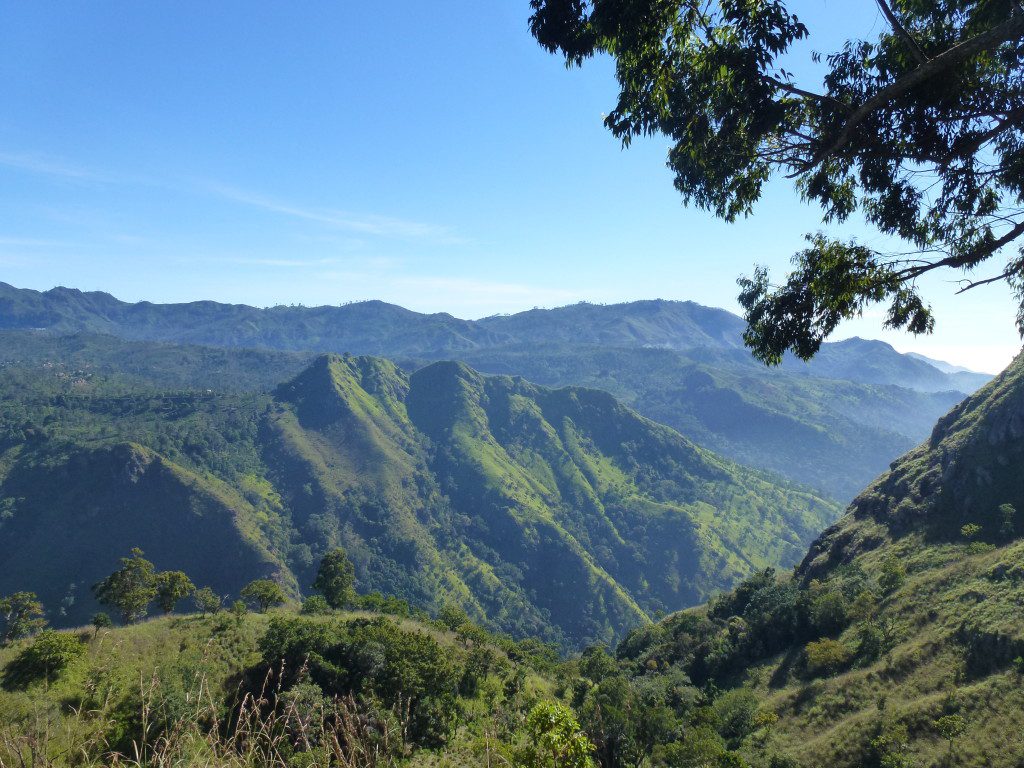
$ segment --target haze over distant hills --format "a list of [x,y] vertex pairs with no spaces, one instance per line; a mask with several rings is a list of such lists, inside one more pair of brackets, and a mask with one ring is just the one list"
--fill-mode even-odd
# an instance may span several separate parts
[[[124,303],[107,294],[62,288],[41,292],[0,285],[0,330],[38,329],[48,334],[108,334],[127,340],[283,351],[294,356],[277,358],[272,368],[290,376],[317,351],[389,356],[411,370],[431,361],[460,358],[483,372],[519,375],[548,386],[584,385],[608,390],[647,416],[674,427],[693,440],[742,463],[770,470],[846,501],[928,433],[933,421],[990,377],[983,374],[942,370],[932,362],[901,354],[883,342],[854,339],[826,345],[812,363],[790,360],[772,371],[753,360],[741,342],[743,319],[726,311],[688,302],[654,300],[607,306],[584,304],[470,321],[443,314],[422,314],[377,301],[338,306],[261,308],[205,302],[181,304]],[[68,344],[6,333],[0,351],[11,357],[51,343],[51,353],[69,354]],[[237,391],[260,377],[232,363],[242,387],[220,378],[219,383]],[[79,348],[117,357],[109,343],[83,337]],[[131,354],[151,357],[158,350],[137,345]],[[76,358],[90,365],[89,352]]]

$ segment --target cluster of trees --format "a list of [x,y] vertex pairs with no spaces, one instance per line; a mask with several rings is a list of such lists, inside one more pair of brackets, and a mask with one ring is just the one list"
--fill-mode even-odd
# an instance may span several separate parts
[[[164,615],[172,613],[184,599],[191,597],[197,610],[204,615],[221,611],[226,599],[208,587],[198,588],[184,571],[157,571],[153,563],[145,558],[142,549],[133,548],[118,569],[91,587],[98,602],[115,610],[124,624],[133,624],[146,617],[154,601]],[[321,561],[313,586],[319,593],[303,603],[303,611],[309,613],[324,613],[357,603],[357,596],[354,590],[354,568],[343,548],[335,548],[327,553]],[[2,639],[10,642],[39,633],[46,628],[45,608],[34,592],[20,591],[0,599],[0,613],[6,619]],[[244,612],[250,604],[261,612],[286,602],[288,597],[282,586],[272,579],[263,578],[252,581],[240,590],[239,599],[231,607],[236,612]],[[401,601],[390,600],[379,595],[370,595],[365,598],[368,608],[398,608]],[[93,624],[97,629],[112,626],[108,614],[100,612],[93,617]]]
[[[877,605],[882,598],[900,587],[907,575],[901,562],[891,557],[883,562],[876,577],[871,578],[858,568],[848,567],[827,583],[812,581],[807,584],[781,578],[769,567],[709,603],[706,613],[684,613],[663,624],[637,630],[624,640],[618,651],[624,656],[638,659],[656,669],[666,665],[678,664],[692,680],[701,685],[723,680],[752,663],[804,644],[803,669],[810,676],[835,673],[856,660],[870,663],[895,642],[895,629],[892,622],[878,617]],[[856,625],[856,646],[848,645],[835,638],[850,625]]]

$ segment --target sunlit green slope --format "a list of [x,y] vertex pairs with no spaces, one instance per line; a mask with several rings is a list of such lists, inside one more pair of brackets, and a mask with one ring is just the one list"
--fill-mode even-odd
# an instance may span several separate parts
[[308,588],[318,558],[331,546],[343,544],[356,564],[359,587],[402,596],[429,609],[452,601],[492,626],[572,643],[613,639],[658,611],[690,605],[766,565],[794,563],[812,538],[837,512],[831,503],[701,450],[674,431],[644,419],[605,393],[580,389],[550,390],[514,378],[482,376],[462,364],[438,363],[408,375],[385,359],[325,355],[271,396],[198,393],[107,394],[101,381],[68,384],[62,393],[25,383],[18,396],[1,401],[0,492],[4,521],[0,527],[0,562],[25,564],[0,570],[0,594],[23,588],[38,591],[51,609],[64,603],[68,621],[80,621],[94,609],[88,590],[131,545],[140,545],[159,567],[200,571],[199,560],[210,561],[198,578],[230,594],[253,577],[274,573],[294,592]]

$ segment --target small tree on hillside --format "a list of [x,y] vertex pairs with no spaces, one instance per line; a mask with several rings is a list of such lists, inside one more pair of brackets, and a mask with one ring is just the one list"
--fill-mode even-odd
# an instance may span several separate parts
[[961,535],[968,540],[973,540],[978,537],[982,530],[981,526],[975,523],[969,523],[961,527]]
[[112,622],[108,614],[104,612],[98,612],[91,618],[91,623],[96,633],[100,630],[112,627]]
[[173,611],[177,602],[195,593],[195,586],[183,571],[167,571],[157,574],[156,579],[157,601],[164,614],[168,614]]
[[949,752],[952,753],[955,739],[964,733],[967,728],[967,722],[962,716],[954,714],[952,715],[946,715],[937,719],[934,724],[939,734],[948,741],[949,747]]
[[897,590],[904,583],[906,576],[906,568],[897,558],[890,556],[883,562],[880,575],[878,580],[879,586],[884,594],[889,594]]
[[1000,534],[1003,539],[1008,540],[1013,539],[1015,532],[1015,525],[1016,511],[1015,507],[1011,504],[1006,503],[999,506],[1000,530]]
[[594,763],[591,757],[595,747],[580,727],[579,723],[568,708],[558,702],[543,702],[536,705],[528,714],[525,726],[529,745],[517,756],[516,765],[522,768],[592,768]]
[[143,552],[138,548],[133,548],[129,557],[121,559],[121,568],[92,587],[92,591],[100,603],[114,607],[119,611],[124,623],[133,623],[145,617],[150,603],[157,596],[157,580],[154,565],[143,557]]
[[222,603],[222,598],[218,595],[209,587],[204,587],[197,590],[194,594],[193,598],[197,608],[204,617],[208,613],[216,613],[221,609]]
[[30,646],[26,648],[14,659],[8,665],[4,672],[4,685],[23,687],[40,679],[44,680],[47,686],[56,675],[85,653],[85,646],[79,637],[74,634],[47,629],[39,633]]
[[331,608],[340,609],[350,603],[354,595],[354,568],[344,549],[337,547],[326,554],[321,560],[313,587],[322,594]]
[[259,612],[263,613],[271,606],[285,602],[286,596],[282,588],[277,583],[270,579],[258,579],[251,582],[241,590],[240,595],[246,600],[256,602]]
[[4,614],[6,625],[4,636],[5,641],[10,641],[30,635],[44,628],[47,624],[42,603],[38,599],[35,593],[22,591],[0,599],[0,613]]

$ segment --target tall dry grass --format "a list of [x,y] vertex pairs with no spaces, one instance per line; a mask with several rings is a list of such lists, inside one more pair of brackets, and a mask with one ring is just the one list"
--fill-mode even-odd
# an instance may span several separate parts
[[132,735],[130,749],[121,752],[111,748],[109,738],[119,727],[109,707],[88,710],[71,708],[62,713],[44,712],[31,721],[0,725],[0,768],[91,768],[101,766],[121,768],[359,768],[391,768],[411,752],[406,733],[409,717],[408,701],[386,710],[358,701],[351,695],[331,698],[283,694],[278,685],[283,670],[269,671],[258,694],[242,693],[224,716],[224,708],[203,676],[187,694],[188,709],[168,722],[163,715],[160,679],[140,680],[137,732]]

